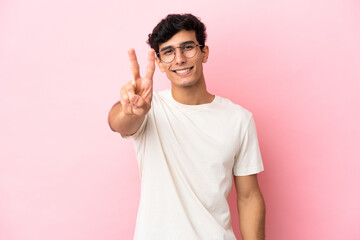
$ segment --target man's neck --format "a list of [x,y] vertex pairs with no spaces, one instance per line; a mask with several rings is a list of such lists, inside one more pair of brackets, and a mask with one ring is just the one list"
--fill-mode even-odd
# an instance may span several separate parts
[[213,101],[215,96],[209,93],[206,88],[205,82],[204,82],[199,86],[194,86],[184,87],[172,86],[172,90],[171,90],[173,98],[178,102],[183,104],[190,105],[196,105],[209,103]]

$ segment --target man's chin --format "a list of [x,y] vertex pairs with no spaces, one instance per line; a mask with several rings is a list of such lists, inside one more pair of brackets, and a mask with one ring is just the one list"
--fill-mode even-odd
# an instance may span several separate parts
[[194,80],[185,80],[181,81],[177,81],[172,83],[172,85],[175,85],[176,87],[185,88],[191,87],[195,85],[196,85],[196,81]]

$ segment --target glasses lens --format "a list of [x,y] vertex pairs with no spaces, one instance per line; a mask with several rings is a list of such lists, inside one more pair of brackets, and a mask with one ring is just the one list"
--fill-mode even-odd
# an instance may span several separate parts
[[192,43],[189,43],[182,46],[182,51],[183,55],[187,58],[191,58],[195,56],[197,52],[197,48],[196,44]]
[[160,51],[160,59],[164,62],[169,63],[173,61],[175,54],[175,49],[171,48],[167,49],[166,49],[162,51]]

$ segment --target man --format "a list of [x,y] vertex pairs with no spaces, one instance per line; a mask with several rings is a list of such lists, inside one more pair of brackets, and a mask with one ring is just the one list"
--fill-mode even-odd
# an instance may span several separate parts
[[[263,171],[263,165],[260,153],[254,121],[250,112],[226,99],[212,94],[207,91],[202,65],[208,61],[209,47],[205,45],[206,35],[204,23],[191,14],[172,14],[163,19],[154,29],[148,40],[151,49],[148,55],[148,64],[145,77],[140,77],[137,59],[133,49],[128,51],[133,78],[122,87],[120,101],[114,105],[109,114],[109,124],[112,130],[118,132],[125,138],[130,138],[134,141],[141,178],[141,196],[134,239],[139,240],[236,240],[233,232],[227,199],[232,187],[232,174],[235,179],[240,226],[243,240],[264,239],[265,205],[257,180],[257,173]],[[153,75],[155,68],[155,60],[161,72],[166,74],[171,83],[171,89],[153,94]]]

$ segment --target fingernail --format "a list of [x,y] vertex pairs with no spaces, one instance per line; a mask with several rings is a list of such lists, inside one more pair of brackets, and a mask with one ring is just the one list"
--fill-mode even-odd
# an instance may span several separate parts
[[138,99],[138,96],[134,96],[133,99],[133,101],[131,102],[136,103]]

